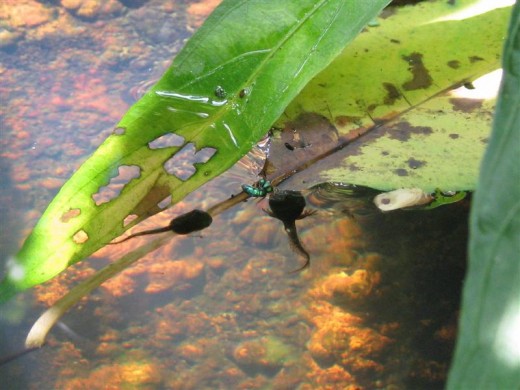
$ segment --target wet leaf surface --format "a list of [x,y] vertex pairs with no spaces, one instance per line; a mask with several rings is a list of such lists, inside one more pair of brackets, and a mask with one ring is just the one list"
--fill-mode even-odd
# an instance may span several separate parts
[[313,79],[291,104],[278,124],[281,129],[302,115],[312,113],[327,119],[338,132],[338,142],[332,156],[293,178],[290,186],[300,188],[327,181],[332,181],[364,185],[383,190],[389,190],[401,187],[417,187],[430,192],[437,187],[456,190],[474,190],[479,165],[489,132],[494,102],[460,98],[447,95],[447,91],[500,67],[499,60],[510,8],[501,8],[458,20],[451,17],[474,1],[450,2],[439,1],[422,3],[397,9],[390,17],[383,12],[378,26],[368,28],[326,69]]

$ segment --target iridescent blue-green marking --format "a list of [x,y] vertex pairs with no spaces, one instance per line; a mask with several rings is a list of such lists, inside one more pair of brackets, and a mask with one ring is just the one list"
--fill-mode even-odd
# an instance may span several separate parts
[[262,177],[259,181],[252,185],[243,184],[241,187],[244,192],[251,197],[265,197],[269,193],[273,192],[273,188],[271,182],[263,178]]

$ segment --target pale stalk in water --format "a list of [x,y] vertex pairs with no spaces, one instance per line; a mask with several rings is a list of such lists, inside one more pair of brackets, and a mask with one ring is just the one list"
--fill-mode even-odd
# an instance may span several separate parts
[[117,261],[110,264],[96,273],[93,277],[89,278],[72,289],[64,296],[43,313],[34,324],[29,332],[25,342],[26,348],[30,348],[41,347],[45,342],[46,337],[50,330],[67,310],[77,303],[80,299],[87,295],[105,281],[118,273],[148,253],[157,249],[172,238],[168,235],[154,240],[127,254]]

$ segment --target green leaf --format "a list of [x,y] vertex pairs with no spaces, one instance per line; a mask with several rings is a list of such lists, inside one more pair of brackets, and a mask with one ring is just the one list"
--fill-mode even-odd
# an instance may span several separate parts
[[[312,77],[326,66],[389,1],[297,0],[280,2],[273,0],[226,0],[219,6],[176,58],[160,81],[128,111],[112,134],[63,187],[45,212],[17,255],[10,263],[7,275],[0,286],[0,302],[18,291],[48,280],[72,264],[88,256],[136,223],[161,210],[159,204],[168,198],[173,204],[207,181],[223,172],[250,150],[281,114],[287,105]],[[191,156],[193,164],[191,176],[179,175],[178,170],[186,174],[184,161]],[[162,135],[173,135],[173,145],[156,145]],[[171,170],[171,163],[177,171]]]
[[[302,187],[329,181],[335,181],[363,185],[383,190],[389,190],[404,187],[418,187],[429,192],[438,187],[447,190],[469,190],[475,187],[480,160],[485,148],[493,112],[493,101],[469,103],[446,95],[431,99],[454,85],[469,81],[500,67],[499,57],[511,7],[497,9],[459,20],[444,20],[476,1],[426,2],[401,8],[389,18],[381,19],[378,27],[368,28],[332,62],[330,66],[312,80],[286,110],[288,121],[293,121],[303,113],[316,113],[326,117],[338,131],[340,143],[346,144],[360,133],[368,134],[322,161],[310,170],[291,179],[291,186]],[[395,120],[384,127],[379,125],[396,116]]]
[[491,139],[483,161],[478,186],[473,201],[470,220],[469,263],[463,294],[461,318],[455,355],[448,382],[448,389],[518,389],[520,382],[520,210],[520,167],[519,163],[520,133],[520,4],[516,3],[511,20],[508,39],[505,47],[503,63],[504,74],[496,111]]

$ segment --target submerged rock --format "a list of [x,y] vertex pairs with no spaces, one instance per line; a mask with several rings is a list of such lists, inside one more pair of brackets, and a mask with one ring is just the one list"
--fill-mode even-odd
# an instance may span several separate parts
[[242,342],[233,350],[233,358],[239,367],[246,373],[251,376],[259,374],[263,374],[271,376],[277,373],[291,357],[292,351],[290,347],[277,338],[273,337],[264,337],[258,339]]

